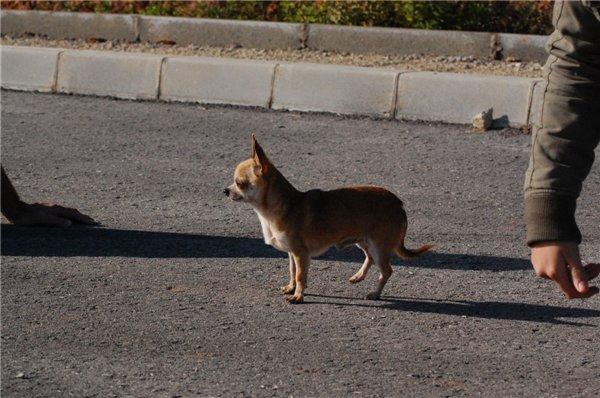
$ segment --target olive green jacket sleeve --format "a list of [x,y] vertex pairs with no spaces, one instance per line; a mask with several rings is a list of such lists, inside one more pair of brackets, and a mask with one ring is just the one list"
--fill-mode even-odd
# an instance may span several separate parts
[[570,241],[581,242],[581,235],[575,220],[576,201],[581,191],[583,182],[587,176],[594,161],[594,150],[600,139],[600,21],[596,5],[577,1],[555,2],[553,18],[555,29],[547,44],[547,49],[550,55],[544,68],[543,99],[540,122],[534,129],[530,161],[525,180],[525,211],[528,245],[542,241]]

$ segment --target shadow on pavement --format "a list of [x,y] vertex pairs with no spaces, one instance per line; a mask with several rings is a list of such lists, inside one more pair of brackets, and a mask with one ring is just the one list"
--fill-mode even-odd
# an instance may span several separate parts
[[[288,256],[265,244],[262,239],[241,237],[211,236],[193,234],[82,227],[77,227],[65,229],[20,227],[9,224],[1,224],[1,255],[6,256],[51,257],[126,257],[149,258],[230,258],[242,257],[263,258],[284,258]],[[531,269],[528,261],[523,259],[489,256],[453,254],[430,252],[413,261],[394,260],[394,265],[415,267],[465,270],[510,271]],[[341,251],[333,249],[319,258],[334,261],[362,263],[364,259],[362,252],[352,247]]]
[[[378,301],[370,301],[356,302],[356,298],[324,295],[307,294],[306,304],[324,304],[340,306],[366,307],[377,308],[407,312],[431,313],[476,318],[525,321],[566,325],[598,327],[594,325],[558,319],[559,318],[595,318],[600,317],[600,311],[591,309],[551,306],[512,302],[504,302],[435,300],[429,299],[412,298],[384,297]],[[345,301],[312,301],[311,297],[340,300]]]

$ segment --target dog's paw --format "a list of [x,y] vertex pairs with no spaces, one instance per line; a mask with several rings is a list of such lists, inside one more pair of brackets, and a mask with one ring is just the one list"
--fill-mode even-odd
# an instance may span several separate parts
[[355,284],[360,282],[364,280],[365,278],[365,276],[360,274],[356,274],[349,278],[349,282]]
[[287,298],[287,301],[292,304],[298,304],[303,303],[303,295],[301,294],[294,294],[294,295]]
[[284,294],[290,294],[294,292],[295,290],[295,285],[291,284],[290,284],[280,287],[280,291]]
[[366,300],[379,300],[380,298],[380,293],[376,292],[370,292],[372,293],[368,293],[366,297]]

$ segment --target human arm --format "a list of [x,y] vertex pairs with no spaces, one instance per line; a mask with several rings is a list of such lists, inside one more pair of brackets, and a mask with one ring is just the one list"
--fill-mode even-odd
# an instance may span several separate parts
[[553,22],[556,29],[550,38],[547,46],[550,56],[544,70],[544,74],[541,119],[534,130],[530,162],[525,181],[525,216],[527,228],[527,243],[531,248],[531,261],[538,276],[554,280],[567,298],[590,297],[599,291],[596,287],[589,287],[588,281],[598,276],[598,264],[582,265],[578,246],[583,240],[575,219],[576,203],[585,180],[594,162],[595,150],[600,138],[600,99],[597,94],[600,86],[600,43],[597,39],[600,23],[596,15],[580,2],[555,2]]
[[74,223],[93,225],[98,224],[90,217],[81,213],[75,209],[47,203],[37,203],[29,204],[22,201],[5,172],[3,167],[1,167],[1,212],[10,222],[16,225],[29,226],[41,226],[64,227],[70,226]]

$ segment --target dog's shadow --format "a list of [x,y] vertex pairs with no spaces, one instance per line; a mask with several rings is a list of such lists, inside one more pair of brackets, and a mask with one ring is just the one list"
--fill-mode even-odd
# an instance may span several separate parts
[[[284,261],[286,255],[266,245],[261,239],[240,237],[209,236],[192,234],[80,227],[63,229],[18,227],[10,224],[1,224],[1,256],[36,257],[75,257],[184,258],[237,258],[241,257],[264,258],[280,258]],[[528,304],[524,303],[433,300],[406,298],[385,297],[378,302],[369,302],[347,297],[308,295],[307,303],[343,306],[376,307],[390,310],[445,314],[481,318],[530,321],[585,326],[590,325],[560,320],[558,318],[600,317],[600,311],[595,310]],[[406,262],[399,260],[395,263],[405,266],[437,269],[499,271],[531,270],[527,260],[516,258],[431,252],[424,254],[419,260]],[[335,261],[357,263],[363,263],[362,251],[356,249],[348,249],[341,251],[331,250],[320,258]]]
[[[212,236],[193,234],[81,227],[63,229],[51,228],[34,228],[20,227],[9,224],[1,224],[1,254],[5,256],[50,257],[125,257],[148,258],[285,258],[286,255],[265,244],[262,239],[241,237],[219,236]],[[526,270],[531,268],[527,260],[517,258],[432,252],[424,254],[421,258],[411,261],[394,260],[394,264],[412,267],[465,270],[508,271]],[[333,249],[319,258],[327,260],[354,263],[362,263],[365,257],[360,250],[352,247],[341,251]]]

